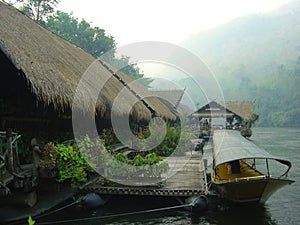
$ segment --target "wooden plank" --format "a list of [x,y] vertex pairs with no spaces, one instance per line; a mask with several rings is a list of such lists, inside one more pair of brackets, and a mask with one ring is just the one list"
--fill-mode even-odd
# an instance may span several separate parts
[[200,194],[204,194],[206,190],[206,177],[205,171],[199,169],[203,168],[202,161],[202,156],[198,155],[190,159],[183,157],[171,157],[167,160],[169,164],[170,168],[182,168],[176,172],[173,176],[168,177],[168,174],[164,174],[167,178],[163,186],[130,186],[112,187],[108,187],[103,185],[103,178],[98,178],[91,182],[83,188],[83,192],[97,192],[100,194],[110,194],[143,195],[168,196],[190,196]]

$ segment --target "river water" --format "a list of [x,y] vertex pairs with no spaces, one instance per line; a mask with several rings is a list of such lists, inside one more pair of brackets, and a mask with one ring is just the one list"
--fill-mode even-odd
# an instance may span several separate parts
[[[277,192],[262,206],[235,206],[214,197],[210,197],[210,203],[208,209],[203,212],[191,212],[183,209],[179,209],[157,212],[146,213],[116,217],[109,217],[109,215],[113,215],[178,205],[177,199],[169,198],[113,197],[104,207],[93,210],[84,209],[77,207],[73,207],[44,219],[37,221],[37,224],[49,221],[59,221],[70,220],[69,224],[77,224],[81,225],[94,224],[126,224],[130,225],[135,224],[146,224],[150,225],[159,224],[205,224],[232,225],[237,224],[250,225],[262,225],[266,224],[279,225],[296,225],[300,224],[300,188],[299,184],[300,180],[300,129],[278,128],[255,128],[251,138],[256,144],[272,154],[279,157],[283,157],[290,160],[293,166],[289,174],[289,178],[295,180],[294,184],[285,187]],[[99,217],[95,220],[77,221],[71,221],[72,219],[93,218]]]

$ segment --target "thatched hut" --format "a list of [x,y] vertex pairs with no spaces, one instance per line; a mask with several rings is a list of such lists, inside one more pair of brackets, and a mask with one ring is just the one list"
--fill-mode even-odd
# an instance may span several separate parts
[[[78,83],[82,76],[95,59],[88,53],[42,27],[15,8],[0,1],[0,69],[1,73],[0,92],[0,129],[4,129],[10,127],[20,130],[31,128],[35,130],[48,125],[54,129],[63,129],[63,127],[70,127],[71,110],[74,96]],[[124,87],[124,83],[111,74],[107,67],[100,64],[97,67],[97,75],[96,82],[103,82],[103,77],[111,76],[101,92],[95,108],[95,113],[99,116],[104,117],[108,115],[114,99]],[[151,109],[155,110],[155,115],[174,120],[175,116],[169,108],[156,98],[148,98],[143,101],[139,100],[132,110],[132,117],[136,120],[149,120],[151,117]],[[133,92],[129,90],[126,92],[129,97],[129,101],[145,94],[147,90],[141,86],[137,86]],[[84,90],[80,90],[79,95],[88,100],[89,94],[93,88],[93,84],[87,83]],[[127,83],[133,80],[122,72],[116,72],[121,79]],[[77,108],[84,113],[87,109],[85,101]],[[122,117],[122,106],[120,106],[118,111]],[[138,95],[133,93],[141,93]]]
[[249,120],[253,114],[254,112],[254,103],[252,102],[222,102],[220,103],[213,100],[200,108],[196,111],[191,114],[190,117],[192,118],[196,118],[203,122],[206,126],[210,124],[207,124],[208,119],[210,122],[212,118],[223,118],[227,120],[228,126],[232,126],[234,124],[241,125],[243,120]]
[[193,117],[197,117],[201,119],[204,118],[230,118],[234,117],[239,119],[238,120],[246,119],[250,118],[254,111],[254,103],[252,102],[224,102],[220,103],[215,101],[211,101],[197,110],[197,111],[192,113],[191,116]]
[[252,115],[254,112],[254,102],[246,101],[233,101],[231,102],[221,103],[226,109],[234,113],[235,116],[240,118],[241,119],[250,119]]

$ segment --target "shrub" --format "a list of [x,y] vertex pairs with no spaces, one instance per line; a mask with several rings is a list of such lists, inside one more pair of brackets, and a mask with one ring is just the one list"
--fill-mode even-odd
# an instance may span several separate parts
[[75,144],[71,145],[57,144],[50,142],[46,144],[40,161],[40,168],[48,171],[51,175],[56,176],[58,181],[62,182],[66,180],[70,180],[72,185],[72,186],[76,186],[80,183],[86,181],[87,179],[88,172],[91,172],[93,170],[91,168],[85,160]]

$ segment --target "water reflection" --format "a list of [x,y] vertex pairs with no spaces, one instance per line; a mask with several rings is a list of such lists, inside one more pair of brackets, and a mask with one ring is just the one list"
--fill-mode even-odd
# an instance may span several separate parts
[[208,224],[229,225],[237,224],[250,225],[258,224],[261,225],[275,225],[277,224],[272,218],[270,213],[267,208],[263,205],[259,205],[255,204],[251,205],[240,205],[236,204],[220,199],[214,199],[209,208],[205,213],[205,217],[208,223]]
[[[197,212],[191,212],[182,209],[141,214],[110,218],[91,220],[81,221],[76,223],[72,222],[66,224],[78,224],[82,225],[91,224],[109,224],[113,225],[118,224],[126,224],[130,225],[135,224],[146,224],[150,225],[165,224],[181,224],[206,225],[210,224],[225,225],[241,225],[278,225],[272,218],[267,208],[262,205],[242,206],[230,203],[212,196],[209,200],[209,205],[207,211]],[[129,212],[140,211],[148,209],[160,208],[172,205],[178,205],[178,202],[172,198],[135,198],[137,197],[125,198],[120,197],[112,199],[104,208],[99,208],[95,210],[87,210],[76,208],[72,208],[48,218],[38,222],[51,221],[57,221],[57,217],[63,220],[73,218],[92,218]]]

